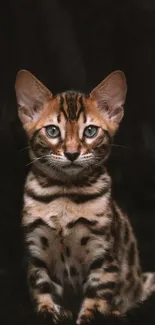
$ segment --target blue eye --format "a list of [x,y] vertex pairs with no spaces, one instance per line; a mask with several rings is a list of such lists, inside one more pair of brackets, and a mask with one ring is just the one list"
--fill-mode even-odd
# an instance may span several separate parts
[[46,127],[46,133],[48,137],[52,138],[56,138],[60,136],[60,131],[58,127],[53,125],[50,125]]
[[88,138],[92,138],[96,136],[98,132],[98,127],[96,126],[91,125],[87,127],[86,127],[84,131],[84,136]]

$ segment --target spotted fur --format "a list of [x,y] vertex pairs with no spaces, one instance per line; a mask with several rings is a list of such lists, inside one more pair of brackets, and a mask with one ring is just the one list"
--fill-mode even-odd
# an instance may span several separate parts
[[[123,315],[137,303],[146,299],[155,289],[155,276],[151,273],[142,274],[135,236],[127,217],[112,199],[111,190],[111,181],[104,164],[110,153],[112,139],[123,116],[123,107],[126,95],[126,83],[124,74],[118,70],[108,77],[87,96],[78,92],[66,92],[55,96],[33,76],[28,71],[20,71],[17,76],[16,83],[16,91],[19,115],[28,136],[32,166],[25,185],[22,223],[27,257],[27,273],[29,292],[38,313],[50,313],[55,322],[65,317],[71,317],[73,313],[77,313],[77,324],[81,324],[93,318],[96,311],[104,315]],[[86,127],[90,133],[95,130],[95,136],[91,137],[87,136]]]

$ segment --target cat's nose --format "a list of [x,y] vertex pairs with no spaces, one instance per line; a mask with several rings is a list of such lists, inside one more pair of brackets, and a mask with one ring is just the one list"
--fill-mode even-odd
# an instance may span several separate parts
[[68,160],[73,161],[77,159],[80,153],[78,152],[64,152],[65,155]]

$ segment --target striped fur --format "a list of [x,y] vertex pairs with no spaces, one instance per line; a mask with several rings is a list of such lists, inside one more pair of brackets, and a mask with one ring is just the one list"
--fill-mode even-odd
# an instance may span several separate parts
[[[111,179],[104,165],[110,153],[112,139],[118,127],[123,114],[123,108],[126,92],[125,76],[119,71],[112,74],[93,90],[89,96],[76,92],[67,92],[53,96],[36,78],[26,71],[22,71],[17,75],[16,90],[20,118],[27,133],[30,146],[30,156],[32,160],[32,166],[25,185],[22,223],[27,257],[27,270],[30,295],[39,313],[50,313],[55,322],[65,317],[71,317],[73,312],[77,313],[77,324],[81,324],[93,318],[97,310],[104,315],[123,315],[137,303],[146,299],[151,292],[155,290],[155,276],[151,274],[142,274],[135,237],[128,219],[112,199],[111,190]],[[90,126],[94,126],[98,129],[94,137],[87,137],[85,131]],[[56,137],[49,137],[48,130],[49,125],[55,125],[51,132],[58,132]]]

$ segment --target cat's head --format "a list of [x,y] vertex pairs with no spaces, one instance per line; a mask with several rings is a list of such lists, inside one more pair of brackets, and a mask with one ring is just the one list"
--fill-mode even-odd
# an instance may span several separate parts
[[62,171],[68,174],[78,173],[84,170],[93,168],[103,163],[106,159],[110,150],[111,144],[111,140],[119,126],[123,116],[123,106],[125,101],[127,89],[126,80],[123,72],[117,70],[111,74],[87,95],[77,92],[66,92],[53,96],[49,90],[28,71],[22,70],[18,72],[15,85],[19,116],[22,122],[30,143],[30,152],[31,158],[36,160],[42,166]]

